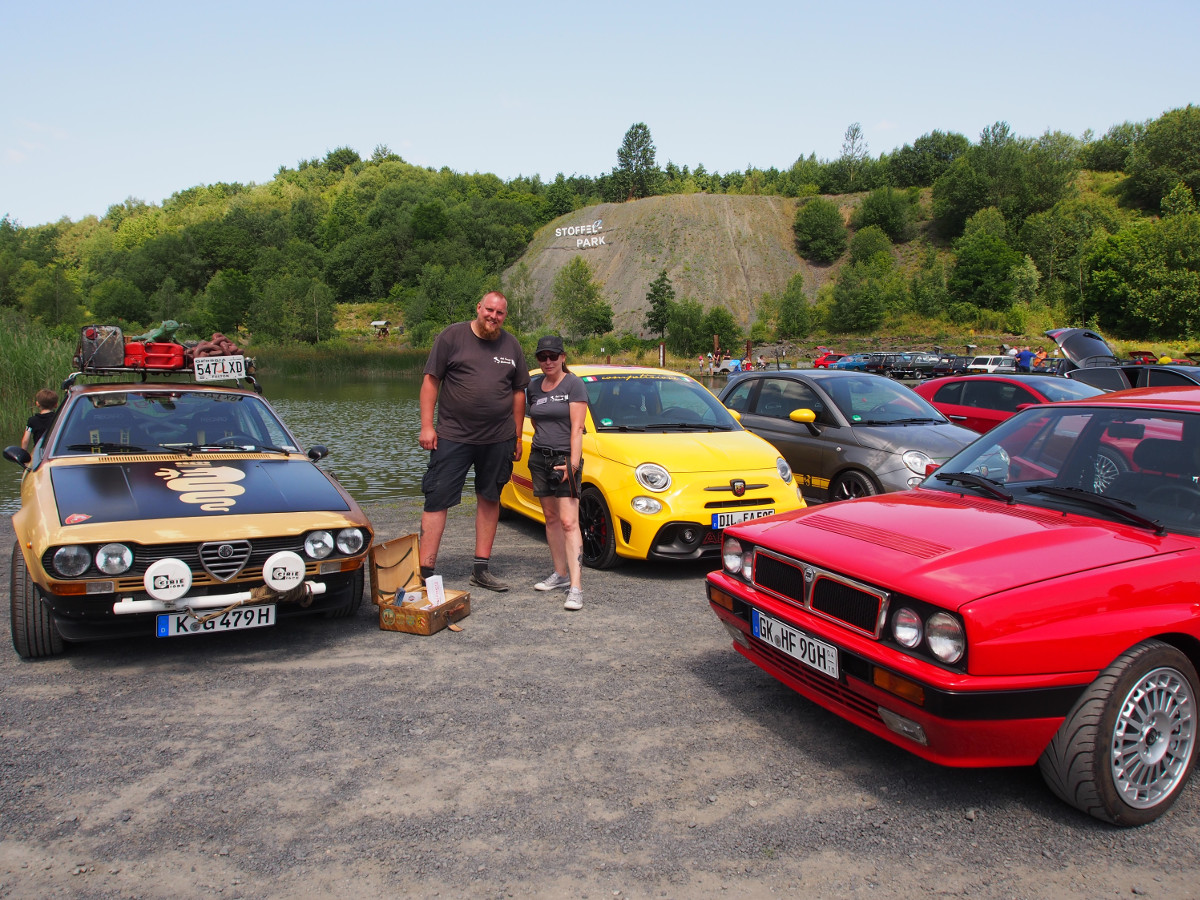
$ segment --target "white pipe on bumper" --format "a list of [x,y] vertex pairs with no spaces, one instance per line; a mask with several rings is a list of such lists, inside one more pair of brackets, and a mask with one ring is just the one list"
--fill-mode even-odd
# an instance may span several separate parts
[[[137,600],[125,598],[113,604],[113,613],[119,615],[153,612],[181,612],[187,609],[221,608],[233,604],[253,599],[250,591],[226,594],[201,596],[192,598],[185,597],[170,603],[153,599]],[[325,594],[326,588],[324,583],[305,582],[312,595]],[[254,602],[270,602],[274,597],[259,598]]]

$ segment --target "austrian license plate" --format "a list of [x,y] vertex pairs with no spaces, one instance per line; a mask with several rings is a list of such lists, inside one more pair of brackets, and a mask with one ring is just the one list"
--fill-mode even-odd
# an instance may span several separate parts
[[752,609],[752,629],[754,636],[767,643],[811,668],[824,673],[834,680],[839,678],[839,669],[837,647],[811,637],[785,623]]
[[716,513],[712,514],[712,529],[722,529],[729,526],[776,514],[774,509],[763,509],[761,510],[742,510],[734,512]]
[[275,625],[276,609],[274,604],[241,607],[230,610],[212,619],[202,622],[190,613],[165,613],[157,615],[156,632],[157,637],[170,637],[248,629]]
[[202,357],[194,360],[194,375],[196,381],[208,381],[234,379],[241,379],[245,377],[245,357],[240,356],[231,356]]

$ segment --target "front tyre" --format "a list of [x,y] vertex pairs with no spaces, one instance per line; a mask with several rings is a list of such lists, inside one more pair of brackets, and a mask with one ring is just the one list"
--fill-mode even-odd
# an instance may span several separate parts
[[579,524],[582,541],[582,562],[590,568],[605,569],[614,567],[620,561],[617,555],[613,520],[603,497],[595,487],[589,486],[583,488],[579,504]]
[[1120,655],[1084,692],[1039,760],[1039,768],[1049,788],[1064,801],[1097,818],[1121,826],[1143,825],[1157,818],[1172,806],[1189,776],[1194,762],[1197,733],[1197,699],[1200,693],[1195,667],[1181,651],[1158,640],[1147,640]]
[[878,486],[866,475],[853,469],[843,473],[836,478],[829,490],[829,500],[838,501],[876,495],[879,491]]
[[346,602],[342,605],[325,612],[326,617],[331,619],[352,618],[357,614],[362,604],[365,582],[364,568],[360,567],[354,574],[348,587],[345,591],[346,595]]
[[19,656],[28,659],[57,655],[64,652],[65,644],[55,624],[47,606],[42,600],[40,588],[31,580],[19,543],[14,543],[10,573],[10,622],[13,646]]

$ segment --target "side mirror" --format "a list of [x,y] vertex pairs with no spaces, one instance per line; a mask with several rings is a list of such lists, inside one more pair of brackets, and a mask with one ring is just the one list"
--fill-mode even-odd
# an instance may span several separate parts
[[316,462],[324,458],[329,455],[329,451],[327,447],[318,444],[309,448],[306,454],[311,461]]
[[19,446],[13,445],[5,448],[3,452],[4,458],[19,465],[23,468],[28,468],[31,458],[30,453]]
[[797,423],[806,425],[809,431],[815,436],[820,434],[820,430],[815,423],[816,418],[816,414],[812,409],[804,408],[800,408],[792,411],[789,415],[790,420]]
[[740,412],[726,407],[731,416],[740,424],[741,422],[742,416]]

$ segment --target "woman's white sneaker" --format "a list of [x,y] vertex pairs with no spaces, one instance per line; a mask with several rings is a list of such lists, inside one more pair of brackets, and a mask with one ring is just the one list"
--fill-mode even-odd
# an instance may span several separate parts
[[548,591],[569,588],[570,584],[570,577],[566,575],[561,575],[556,572],[552,572],[552,574],[534,586],[535,590],[542,591]]
[[575,588],[571,588],[568,592],[567,598],[564,604],[564,609],[569,610],[578,610],[582,608],[583,602],[582,593],[581,589]]

